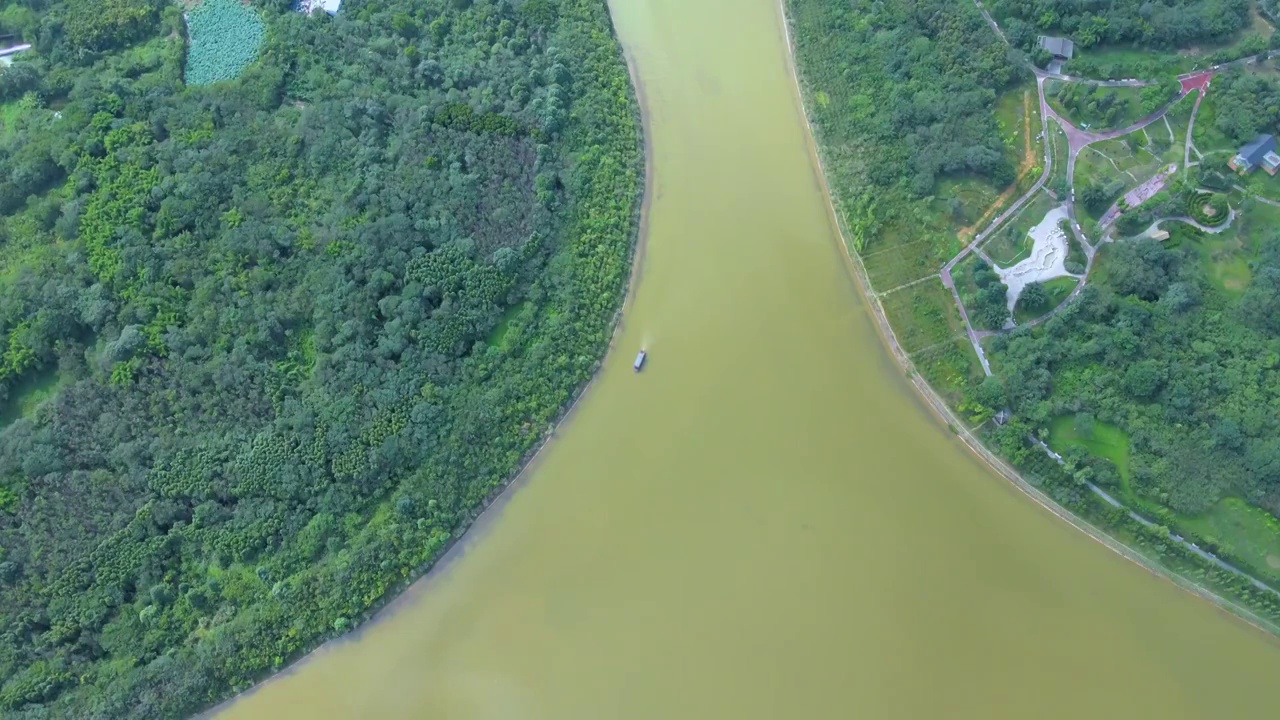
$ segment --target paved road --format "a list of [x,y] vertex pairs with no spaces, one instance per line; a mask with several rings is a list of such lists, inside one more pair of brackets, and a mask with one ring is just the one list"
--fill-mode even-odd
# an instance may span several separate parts
[[[1222,569],[1241,577],[1257,588],[1278,595],[1280,591],[1264,583],[1252,575],[1224,561],[1177,534],[1170,532],[1169,538],[1185,547],[1198,556]],[[1146,518],[1134,511],[1094,483],[1086,481],[1086,485],[1103,500],[1112,506],[1125,511],[1129,517],[1148,528],[1159,527],[1157,523]],[[1066,465],[1061,455],[1055,452],[1045,443],[1037,437],[1030,436],[1031,441],[1039,446],[1044,452],[1061,465]]]
[[[945,265],[940,272],[942,283],[951,292],[962,317],[969,339],[978,357],[986,375],[992,375],[990,367],[981,344],[981,339],[993,333],[989,331],[976,331],[969,320],[966,308],[958,293],[952,275],[953,268],[970,252],[975,252],[990,264],[990,258],[977,247],[984,241],[1007,219],[1015,215],[1046,183],[1052,172],[1052,160],[1051,143],[1048,136],[1048,107],[1043,90],[1044,79],[1038,77],[1037,80],[1044,154],[1044,168],[1042,174],[1031,188],[1007,209],[996,216],[987,228],[977,233],[973,240]],[[996,33],[1000,32],[991,20]]]

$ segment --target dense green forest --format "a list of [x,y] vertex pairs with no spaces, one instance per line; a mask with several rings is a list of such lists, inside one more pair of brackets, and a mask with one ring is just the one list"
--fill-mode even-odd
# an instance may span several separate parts
[[642,182],[637,111],[603,0],[347,0],[337,17],[292,13],[286,0],[256,3],[267,32],[255,59],[236,80],[184,86],[184,25],[178,8],[150,0],[9,0],[0,14],[0,29],[36,45],[0,74],[0,168],[0,408],[0,715],[17,718],[175,717],[204,707],[351,625],[438,555],[510,475],[589,376],[603,354],[626,280]]
[[1002,186],[1013,180],[1014,169],[1004,152],[991,111],[998,91],[1016,80],[1019,71],[1005,45],[988,28],[972,4],[947,0],[921,0],[911,3],[886,3],[869,0],[794,3],[807,29],[797,39],[807,81],[818,89],[814,111],[820,132],[839,148],[827,154],[828,167],[839,186],[836,193],[860,245],[874,238],[885,223],[906,210],[903,202],[930,195],[943,176],[974,175],[989,177]]
[[1280,81],[1275,76],[1240,72],[1222,73],[1214,79],[1213,100],[1215,107],[1220,109],[1214,116],[1214,126],[1230,140],[1239,144],[1245,143],[1261,132],[1274,133],[1280,130]]
[[1128,45],[1144,47],[1181,47],[1200,42],[1224,39],[1248,26],[1251,0],[989,0],[988,5],[1013,44],[1029,49],[1038,34],[1067,35],[1082,48],[1104,45]]
[[[1181,225],[1172,244],[1140,239],[1108,248],[1106,281],[1091,283],[1074,303],[1047,322],[1042,330],[1017,332],[999,338],[992,348],[1000,355],[1004,396],[1020,418],[1032,427],[1047,428],[1051,419],[1064,414],[1082,414],[1124,429],[1130,437],[1129,473],[1134,491],[1182,514],[1199,514],[1227,495],[1240,497],[1280,515],[1280,419],[1273,409],[1280,404],[1280,231],[1275,231],[1262,243],[1251,283],[1237,298],[1206,281],[1196,247],[1199,232]],[[1112,487],[1121,479],[1115,468],[1102,465],[1093,480]]]

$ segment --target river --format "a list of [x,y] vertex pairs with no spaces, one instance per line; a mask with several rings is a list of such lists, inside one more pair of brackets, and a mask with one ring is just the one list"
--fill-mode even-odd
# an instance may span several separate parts
[[[462,553],[362,632],[328,647],[227,707],[224,718],[381,718],[550,719],[858,717],[897,718],[1263,717],[1274,711],[1280,644],[1118,556],[1035,504],[979,463],[918,401],[882,346],[842,257],[810,155],[775,0],[613,0],[616,27],[643,80],[653,185],[642,277],[601,376],[518,489],[473,532]],[[646,342],[652,354],[644,373],[631,372],[633,351]]]

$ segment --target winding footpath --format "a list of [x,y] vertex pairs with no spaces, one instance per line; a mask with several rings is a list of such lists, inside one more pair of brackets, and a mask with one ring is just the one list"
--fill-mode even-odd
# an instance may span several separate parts
[[[1162,108],[1123,128],[1093,133],[1079,129],[1049,106],[1045,97],[1044,82],[1049,79],[1106,86],[1144,86],[1156,83],[1142,80],[1110,81],[1085,80],[1048,72],[1032,66],[1037,79],[1045,153],[1045,169],[1040,179],[1008,209],[1000,214],[964,248],[944,266],[940,274],[944,285],[951,291],[965,325],[968,336],[988,377],[992,372],[980,342],[983,338],[1008,331],[976,331],[971,324],[952,277],[953,268],[971,252],[989,260],[979,246],[1009,218],[1015,215],[1046,183],[1051,173],[1053,160],[1047,122],[1051,118],[1061,126],[1068,139],[1067,177],[1068,193],[1065,204],[1073,233],[1087,256],[1086,269],[1076,286],[1064,301],[1044,315],[1016,327],[1032,327],[1043,323],[1072,301],[1084,289],[1097,249],[1084,238],[1074,212],[1074,168],[1078,153],[1091,144],[1120,137],[1142,129],[1165,116],[1168,110],[1192,91],[1199,92],[1188,123],[1184,148],[1184,170],[1188,165],[1195,119],[1212,76],[1223,68],[1248,64],[1280,54],[1280,50],[1274,50],[1178,76],[1180,87],[1178,96]],[[1259,589],[1280,596],[1280,591],[1175,533],[1169,532],[1169,538],[1212,565],[1237,576]],[[1220,596],[1195,582],[1166,571],[1165,575],[1184,586],[1267,627],[1272,626],[1248,610]],[[1158,528],[1159,524],[1139,514],[1092,482],[1085,482],[1086,486],[1106,503],[1125,512],[1131,519],[1148,528]],[[1207,232],[1221,232],[1233,222],[1237,214],[1231,208],[1227,221],[1216,228],[1210,228],[1188,217],[1163,218],[1153,223],[1152,228],[1165,221],[1183,221]],[[973,0],[983,17],[1000,39],[1008,45],[1008,39],[979,0]],[[1065,465],[1063,458],[1038,437],[1030,436],[1030,440],[1058,463]],[[1100,533],[1107,545],[1115,550],[1115,545],[1108,534]],[[1127,557],[1144,557],[1124,545]],[[1264,203],[1280,208],[1280,202],[1258,197]],[[1025,481],[1014,471],[1019,487],[1026,489]],[[1138,563],[1150,568],[1149,562],[1144,559]],[[1096,538],[1101,539],[1099,532],[1089,532]],[[983,452],[984,457],[990,459],[990,452]]]

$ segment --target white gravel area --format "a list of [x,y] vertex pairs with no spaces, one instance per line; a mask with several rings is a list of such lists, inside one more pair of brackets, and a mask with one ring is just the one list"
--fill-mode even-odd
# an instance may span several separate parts
[[1008,289],[1007,296],[1008,309],[1012,311],[1022,290],[1027,284],[1070,275],[1063,266],[1069,250],[1068,241],[1064,232],[1059,227],[1059,222],[1068,217],[1065,204],[1047,211],[1045,217],[1028,232],[1034,241],[1030,257],[1008,268],[993,267]]

